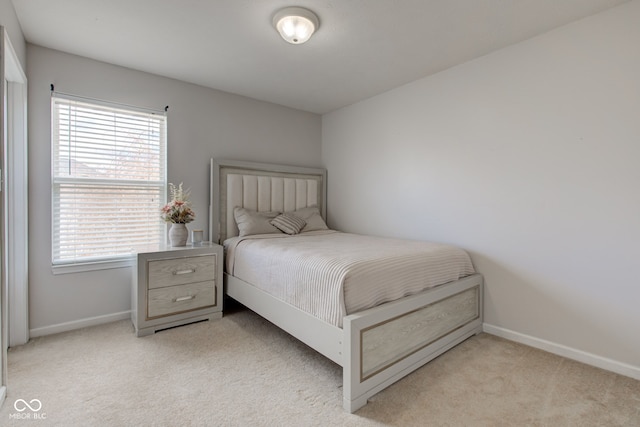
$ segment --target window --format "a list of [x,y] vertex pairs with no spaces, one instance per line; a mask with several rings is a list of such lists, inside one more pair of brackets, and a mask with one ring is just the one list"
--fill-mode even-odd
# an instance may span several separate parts
[[101,262],[129,258],[131,254],[144,251],[157,250],[164,241],[165,229],[160,218],[160,210],[165,201],[166,187],[166,117],[164,113],[107,104],[58,94],[52,96],[52,192],[53,196],[52,259],[54,266]]

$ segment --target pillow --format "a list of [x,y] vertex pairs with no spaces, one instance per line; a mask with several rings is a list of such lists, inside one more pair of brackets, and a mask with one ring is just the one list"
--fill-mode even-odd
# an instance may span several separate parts
[[278,216],[270,221],[270,224],[274,226],[283,232],[290,235],[297,234],[304,228],[306,224],[307,224],[305,220],[291,213],[283,213]]
[[313,206],[311,207],[303,208],[292,212],[295,216],[299,217],[306,221],[306,226],[300,231],[303,232],[313,231],[320,230],[324,230],[328,229],[327,225],[321,215],[319,210],[317,206]]
[[276,233],[281,234],[281,231],[277,228],[270,224],[271,220],[279,215],[281,212],[260,212],[238,207],[234,207],[234,217],[239,230],[239,236],[243,236],[259,234],[269,234]]

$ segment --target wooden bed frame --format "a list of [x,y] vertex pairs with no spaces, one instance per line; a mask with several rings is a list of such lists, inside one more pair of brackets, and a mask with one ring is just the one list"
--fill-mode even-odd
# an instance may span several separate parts
[[[274,297],[244,281],[225,273],[224,277],[225,293],[231,297],[343,367],[343,407],[352,414],[367,403],[367,399],[466,339],[482,331],[483,313],[483,277],[477,274],[345,317],[342,328],[334,326]],[[211,159],[211,172],[210,241],[217,242],[239,234],[232,213],[235,206],[261,211],[277,210],[288,211],[315,205],[326,219],[326,170],[320,169]]]

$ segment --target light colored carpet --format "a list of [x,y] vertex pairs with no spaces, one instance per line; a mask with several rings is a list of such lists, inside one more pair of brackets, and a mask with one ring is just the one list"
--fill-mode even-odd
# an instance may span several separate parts
[[[0,413],[0,425],[119,426],[544,426],[640,426],[640,382],[485,334],[471,338],[372,398],[367,405],[353,415],[342,410],[341,368],[249,311],[237,307],[219,321],[199,323],[163,331],[149,337],[135,338],[130,322],[123,321],[35,339],[9,351],[9,393]],[[18,399],[38,399],[42,405],[37,420],[28,408],[21,414],[31,414],[31,419],[17,419],[14,404]]]

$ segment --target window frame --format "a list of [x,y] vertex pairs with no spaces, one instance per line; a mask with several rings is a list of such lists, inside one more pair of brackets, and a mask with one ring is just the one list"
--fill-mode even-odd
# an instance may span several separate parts
[[[137,114],[147,114],[162,117],[160,144],[160,158],[158,165],[162,176],[160,180],[153,181],[151,186],[159,189],[160,197],[158,203],[157,217],[159,222],[159,227],[162,227],[159,208],[165,204],[167,199],[168,172],[167,167],[168,137],[168,123],[166,110],[158,110],[128,105],[52,91],[51,96],[51,210],[51,261],[52,271],[54,275],[109,269],[131,267],[135,260],[135,252],[110,256],[79,258],[68,260],[55,259],[56,250],[55,245],[60,243],[60,239],[56,239],[56,200],[60,200],[56,195],[56,185],[67,182],[83,185],[81,179],[57,176],[55,162],[60,159],[56,155],[57,136],[55,133],[58,117],[56,110],[56,101],[75,103],[76,102],[93,106]],[[106,186],[120,186],[124,187],[134,181],[140,184],[149,184],[142,180],[138,181],[110,179],[86,179],[84,183],[100,183]],[[158,249],[166,244],[166,232],[164,228],[157,243]]]

